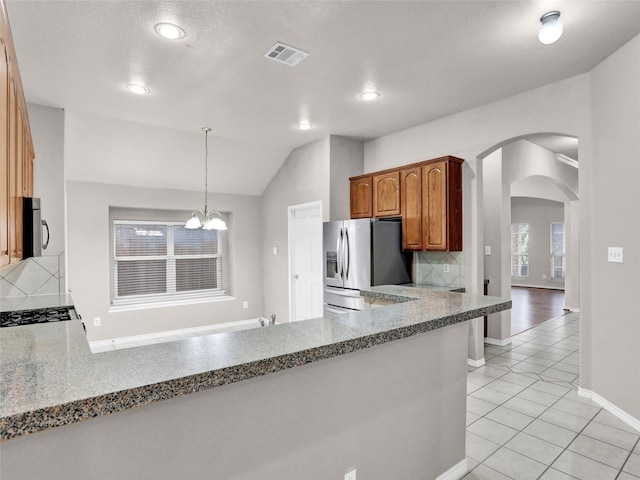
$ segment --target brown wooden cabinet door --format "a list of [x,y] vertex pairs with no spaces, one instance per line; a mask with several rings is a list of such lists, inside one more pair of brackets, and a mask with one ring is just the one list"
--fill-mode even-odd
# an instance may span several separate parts
[[447,240],[447,163],[443,161],[424,166],[422,171],[423,175],[422,190],[423,188],[423,246],[425,250],[438,250],[445,251],[448,249]]
[[350,181],[350,216],[352,219],[359,218],[370,218],[373,216],[372,205],[372,181],[371,177],[367,177]]
[[8,184],[9,194],[9,248],[10,262],[16,261],[21,259],[19,244],[22,240],[22,217],[17,215],[22,212],[18,210],[18,196],[16,180],[18,168],[17,143],[17,132],[18,128],[17,115],[17,97],[13,79],[9,78],[9,103],[8,148],[9,180]]
[[9,100],[8,95],[8,74],[7,57],[4,42],[0,38],[0,135],[2,135],[2,140],[0,150],[0,265],[5,265],[9,263],[9,180],[8,143],[9,138],[8,129]]
[[447,181],[448,181],[447,200],[447,250],[452,251],[463,251],[463,240],[462,185],[462,160],[453,159],[448,162]]
[[413,168],[400,171],[401,197],[402,233],[402,243],[403,250],[412,250],[417,251],[422,250],[422,174],[420,166]]
[[396,171],[379,175],[373,176],[373,217],[380,217],[400,215],[401,208],[400,203],[400,172]]

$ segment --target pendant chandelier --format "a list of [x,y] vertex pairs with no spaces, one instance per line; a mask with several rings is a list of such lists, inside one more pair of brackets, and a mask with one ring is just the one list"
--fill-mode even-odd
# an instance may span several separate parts
[[191,229],[197,229],[201,228],[205,230],[228,230],[227,226],[220,212],[208,209],[208,134],[212,129],[208,127],[203,127],[202,130],[205,134],[205,193],[204,210],[200,210],[194,211],[186,223],[184,228]]

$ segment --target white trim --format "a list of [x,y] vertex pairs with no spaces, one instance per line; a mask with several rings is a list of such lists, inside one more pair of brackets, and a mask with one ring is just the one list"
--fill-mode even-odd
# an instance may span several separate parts
[[589,398],[604,408],[619,419],[631,427],[640,432],[640,421],[607,400],[598,394],[592,391],[579,387],[577,394],[583,397]]
[[483,357],[477,360],[476,360],[469,358],[467,360],[467,365],[476,368],[481,367],[485,365],[485,358]]
[[437,477],[436,476],[436,480],[458,480],[462,478],[468,471],[467,460],[465,458],[449,469]]
[[570,312],[574,312],[579,313],[580,311],[580,309],[575,307],[571,307],[571,306],[566,305],[563,307],[565,310],[569,310]]
[[130,343],[138,341],[142,341],[164,337],[169,337],[193,333],[199,333],[216,329],[222,329],[230,327],[234,327],[244,325],[257,324],[260,318],[251,319],[231,322],[212,324],[203,326],[186,328],[139,335],[123,337],[118,337],[110,339],[93,341],[89,342],[91,348],[103,347],[115,344]]
[[236,298],[228,295],[217,295],[219,296],[200,297],[181,299],[177,299],[161,301],[161,300],[153,302],[132,304],[114,305],[110,306],[108,312],[111,313],[140,310],[155,308],[171,307],[175,306],[197,304],[236,300]]
[[499,346],[504,346],[509,345],[513,342],[511,337],[504,339],[496,339],[488,337],[484,337],[484,343],[487,344]]

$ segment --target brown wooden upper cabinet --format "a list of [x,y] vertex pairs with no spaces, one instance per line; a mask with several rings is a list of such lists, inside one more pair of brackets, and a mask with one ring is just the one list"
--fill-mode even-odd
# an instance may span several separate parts
[[25,100],[5,6],[4,0],[0,0],[0,132],[2,149],[0,147],[0,266],[17,262],[23,258],[23,228],[22,202],[24,196],[33,196],[33,166],[34,152]]
[[417,167],[400,170],[401,194],[402,230],[402,244],[404,250],[414,250],[418,251],[422,250],[423,241],[422,236],[422,167]]
[[[351,178],[351,218],[380,217],[402,215],[402,237],[403,249],[409,251],[462,251],[462,164],[464,160],[450,155],[401,167]],[[373,204],[372,214],[365,214],[365,209],[361,206]]]
[[365,177],[359,177],[355,180],[351,180],[350,187],[350,215],[352,219],[359,218],[370,218],[373,216],[372,201],[372,177],[369,176]]
[[395,216],[400,215],[401,211],[400,198],[400,172],[396,171],[372,176],[373,184],[373,217]]
[[423,249],[441,251],[462,251],[462,191],[461,160],[454,157],[449,157],[442,160],[422,167],[422,195],[423,217]]

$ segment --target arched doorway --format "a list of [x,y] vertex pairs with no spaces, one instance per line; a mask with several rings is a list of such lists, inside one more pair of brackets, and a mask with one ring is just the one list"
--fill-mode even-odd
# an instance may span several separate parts
[[[579,310],[579,236],[578,157],[577,138],[561,134],[537,133],[506,140],[484,153],[478,160],[482,162],[483,180],[483,218],[485,255],[483,264],[484,278],[490,280],[488,294],[510,298],[512,285],[511,268],[512,257],[511,246],[511,196],[546,199],[564,204],[563,222],[566,227],[566,275],[563,281],[567,308]],[[511,311],[489,316],[486,343],[506,346],[511,340]]]

